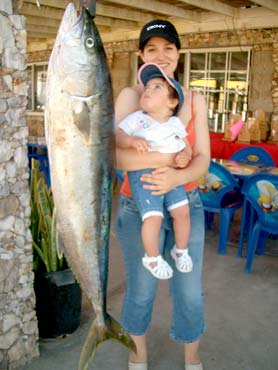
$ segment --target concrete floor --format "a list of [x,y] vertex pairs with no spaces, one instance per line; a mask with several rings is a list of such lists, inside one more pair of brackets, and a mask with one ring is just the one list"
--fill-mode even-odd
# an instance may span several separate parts
[[[238,234],[238,228],[234,230],[226,256],[218,256],[217,251],[217,244],[218,234],[216,228],[207,232],[204,265],[204,285],[206,304],[206,310],[207,330],[201,342],[200,353],[205,370],[278,370],[278,258],[273,251],[278,251],[278,241],[269,241],[267,245],[267,251],[271,250],[272,255],[256,256],[254,262],[252,274],[248,275],[244,273],[245,258],[241,259],[236,257],[237,250],[236,245]],[[167,282],[161,280],[148,338],[149,360],[149,370],[183,370],[183,346],[171,340],[168,335],[170,322],[171,309],[167,286]],[[80,353],[91,322],[92,316],[85,301],[83,307],[81,327],[72,334],[64,338],[40,341],[40,357],[35,359],[21,370],[77,370]],[[108,297],[108,310],[111,315],[119,319],[124,287],[124,273],[122,257],[115,237],[112,232]],[[128,353],[126,348],[115,342],[110,341],[103,344],[98,348],[95,357],[88,370],[127,370],[127,361]]]

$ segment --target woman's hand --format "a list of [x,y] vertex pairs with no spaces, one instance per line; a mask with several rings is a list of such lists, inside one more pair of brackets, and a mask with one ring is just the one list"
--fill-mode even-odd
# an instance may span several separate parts
[[156,169],[150,174],[146,174],[142,175],[140,180],[147,183],[148,184],[143,184],[143,188],[145,189],[152,190],[152,194],[155,195],[163,195],[179,185],[175,180],[177,177],[177,171],[180,171],[170,167],[163,167],[161,168]]

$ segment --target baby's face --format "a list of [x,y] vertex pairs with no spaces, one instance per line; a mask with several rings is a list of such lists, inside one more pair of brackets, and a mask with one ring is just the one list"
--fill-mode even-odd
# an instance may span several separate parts
[[148,81],[144,88],[141,98],[140,102],[142,110],[146,112],[155,112],[160,110],[166,107],[172,106],[172,100],[169,93],[169,86],[167,82],[162,78],[154,78]]
[[144,87],[144,92],[148,92],[154,94],[165,94],[168,96],[169,96],[168,83],[162,78],[157,77],[150,80],[147,83]]

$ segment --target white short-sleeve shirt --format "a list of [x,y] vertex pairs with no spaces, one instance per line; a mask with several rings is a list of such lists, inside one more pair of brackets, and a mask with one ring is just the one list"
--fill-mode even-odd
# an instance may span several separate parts
[[175,153],[181,151],[185,147],[185,143],[183,139],[188,135],[183,124],[179,118],[175,116],[171,116],[167,122],[161,123],[157,121],[141,110],[128,115],[125,119],[120,122],[119,127],[129,135],[143,138],[149,142],[150,146],[150,151],[158,151],[162,153]]

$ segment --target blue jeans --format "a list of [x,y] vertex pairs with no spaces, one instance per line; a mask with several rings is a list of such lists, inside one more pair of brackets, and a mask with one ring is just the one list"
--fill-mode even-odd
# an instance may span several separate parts
[[150,190],[142,188],[142,183],[140,180],[142,174],[151,173],[153,172],[153,169],[142,169],[144,170],[131,171],[127,173],[133,197],[136,204],[139,212],[143,220],[148,217],[154,215],[163,217],[164,209],[164,204],[168,212],[178,207],[183,206],[188,203],[188,199],[185,190],[184,186],[179,186],[173,189],[164,195],[160,196],[152,195]]
[[[169,253],[174,244],[174,234],[169,213],[165,210],[159,238],[159,247],[161,253],[174,270],[173,277],[169,280],[170,294],[172,300],[173,310],[171,330],[171,336],[179,342],[188,343],[194,342],[200,338],[205,330],[204,309],[204,301],[202,285],[202,267],[204,243],[204,211],[197,189],[187,193],[189,200],[191,225],[192,225],[188,249],[194,265],[192,272],[185,274],[180,272],[174,267],[174,263]],[[153,306],[157,291],[158,280],[149,273],[142,265],[142,258],[145,254],[141,238],[141,229],[142,223],[140,215],[132,198],[121,196],[120,198],[116,221],[116,231],[124,259],[126,274],[126,287],[122,310],[121,320],[122,326],[132,335],[144,335],[151,321]]]

